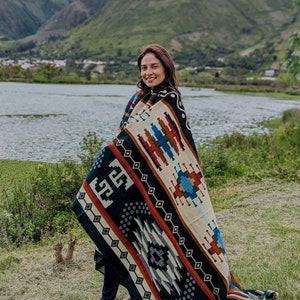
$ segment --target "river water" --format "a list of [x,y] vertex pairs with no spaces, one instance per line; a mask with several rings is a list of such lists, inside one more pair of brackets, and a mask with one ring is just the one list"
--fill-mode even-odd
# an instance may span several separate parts
[[[136,86],[124,85],[65,85],[10,83],[0,82],[0,159],[8,159],[53,162],[58,162],[67,157],[76,159],[80,148],[80,143],[88,131],[96,132],[99,138],[110,140],[115,136],[125,106],[129,98],[136,90]],[[189,121],[196,143],[200,143],[218,136],[236,131],[246,134],[266,132],[266,129],[257,124],[261,121],[280,116],[282,112],[290,108],[300,107],[300,101],[279,100],[260,96],[238,95],[227,94],[209,89],[195,89],[183,87],[181,91],[184,105],[188,115]]]

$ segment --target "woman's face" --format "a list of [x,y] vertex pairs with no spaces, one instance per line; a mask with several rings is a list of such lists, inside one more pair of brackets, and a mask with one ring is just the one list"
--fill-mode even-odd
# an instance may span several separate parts
[[148,53],[142,58],[141,63],[141,69],[140,73],[142,80],[149,88],[153,88],[157,86],[163,82],[165,78],[166,73],[163,65],[159,59],[152,53]]

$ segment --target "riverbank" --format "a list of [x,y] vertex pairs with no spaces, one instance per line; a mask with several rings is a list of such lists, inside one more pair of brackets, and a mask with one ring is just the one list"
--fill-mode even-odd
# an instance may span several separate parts
[[214,86],[209,86],[217,91],[220,91],[228,93],[237,94],[252,94],[258,96],[267,96],[275,99],[296,100],[300,100],[300,89],[290,89],[292,88],[286,89],[287,88],[280,89],[267,86],[244,85],[212,85]]
[[[213,203],[215,198],[220,199],[215,203],[217,218],[227,251],[230,267],[244,288],[274,289],[279,291],[281,300],[298,300],[300,293],[300,275],[298,271],[300,267],[299,253],[300,241],[300,183],[280,181],[270,178],[261,181],[237,180],[231,181],[224,187],[211,189],[211,196]],[[55,262],[53,246],[59,237],[45,238],[37,245],[31,245],[5,252],[0,253],[0,296],[1,300],[18,299],[26,300],[79,299],[99,299],[104,276],[94,270],[93,255],[94,245],[80,229],[75,229],[74,234],[77,240],[73,261],[69,264],[56,265]],[[126,294],[126,289],[120,288],[117,299],[122,299]],[[68,236],[61,236],[66,251]]]
[[[300,84],[297,80],[293,80],[288,76],[284,76],[280,78],[271,77],[266,79],[260,78],[249,80],[243,77],[221,78],[212,76],[215,74],[197,74],[182,72],[178,71],[178,76],[181,87],[200,88],[210,88],[219,91],[237,94],[244,94],[246,93],[290,100],[300,100]],[[93,85],[97,84],[120,85],[131,85],[135,86],[137,82],[136,72],[130,72],[124,77],[124,73],[120,73],[109,74],[105,73],[90,77],[75,75],[55,75],[51,78],[47,78],[40,74],[37,76],[33,76],[30,78],[22,77],[20,78],[0,79],[0,83],[3,82],[28,83],[33,84],[57,84],[80,85]]]

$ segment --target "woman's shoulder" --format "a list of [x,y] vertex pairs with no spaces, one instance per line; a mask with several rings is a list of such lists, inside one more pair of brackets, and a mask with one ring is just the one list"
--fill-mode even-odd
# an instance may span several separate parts
[[144,92],[139,91],[137,92],[136,97],[137,98],[143,99],[146,101],[150,99],[155,102],[162,98],[168,101],[176,98],[177,99],[181,97],[180,94],[180,93],[177,89],[170,86],[161,86],[157,87],[148,91],[142,91]]
[[167,99],[168,97],[169,99],[176,98],[180,98],[180,92],[176,89],[172,87],[167,87],[163,89],[160,92],[160,94],[162,97]]
[[143,97],[144,92],[140,89],[138,89],[133,96],[134,97],[136,101]]

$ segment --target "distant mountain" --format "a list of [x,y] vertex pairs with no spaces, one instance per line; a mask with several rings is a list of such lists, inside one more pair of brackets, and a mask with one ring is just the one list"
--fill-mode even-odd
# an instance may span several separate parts
[[[256,49],[264,49],[269,52],[270,56],[277,58],[283,57],[289,35],[300,27],[298,0],[253,0],[249,1],[235,0],[129,0],[97,0],[53,1],[40,0],[41,3],[48,3],[56,7],[60,4],[60,10],[46,13],[40,4],[38,9],[32,9],[30,14],[29,6],[26,16],[32,16],[29,23],[37,26],[24,27],[24,31],[13,31],[5,36],[4,21],[0,22],[0,31],[3,39],[16,39],[27,35],[27,41],[43,42],[30,51],[31,55],[43,57],[80,59],[91,58],[106,60],[128,61],[135,58],[138,49],[142,46],[149,43],[160,43],[170,50],[178,62],[187,65],[194,65],[207,64],[210,60],[214,60],[236,53],[249,53]],[[6,21],[12,10],[12,6],[1,4],[9,1],[0,0],[0,11],[6,15]],[[14,10],[15,14],[14,19],[24,19],[25,15],[19,10]],[[10,1],[10,4],[27,2],[31,4],[36,1]],[[63,35],[59,38],[52,38],[56,35]]]
[[79,25],[105,5],[108,0],[41,0],[37,1],[33,0],[28,0],[24,1],[20,0],[0,0],[0,41],[13,40],[17,40],[21,38],[28,38],[25,40],[31,40],[40,41],[47,40],[51,36],[60,35],[73,28]]
[[24,1],[20,0],[0,0],[0,40],[4,41],[9,40],[13,40],[25,37],[33,34],[37,32],[44,23],[48,20],[56,13],[60,11],[65,7],[72,1],[68,0],[41,0],[37,1],[33,0],[28,0]]
[[78,26],[97,12],[101,10],[108,0],[77,0],[68,2],[72,2],[55,14],[40,27],[38,31],[34,36],[31,36],[28,38],[37,41],[41,41],[46,40],[50,36],[59,36],[63,34],[69,30]]

